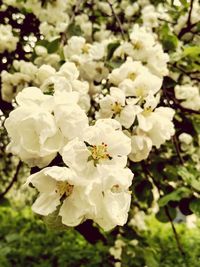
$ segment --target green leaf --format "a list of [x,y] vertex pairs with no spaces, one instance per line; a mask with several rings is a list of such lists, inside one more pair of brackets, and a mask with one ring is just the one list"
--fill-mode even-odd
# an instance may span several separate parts
[[161,29],[160,36],[161,41],[163,45],[164,50],[167,51],[174,51],[178,45],[178,39],[170,30],[169,26],[166,24],[165,23]]
[[158,200],[158,203],[160,207],[162,207],[168,204],[169,201],[178,201],[184,197],[186,197],[190,195],[191,194],[191,190],[185,187],[182,187],[164,196]]
[[67,34],[69,37],[76,36],[80,36],[82,35],[82,31],[79,25],[74,24],[76,23],[72,23],[68,26],[67,30]]
[[105,66],[112,70],[113,69],[118,68],[125,62],[123,60],[119,59],[120,60],[107,61],[105,62]]
[[60,44],[60,38],[57,38],[55,39],[51,42],[49,42],[46,48],[47,48],[49,54],[55,53],[59,48]]
[[200,216],[200,199],[195,199],[191,201],[189,206],[192,212],[198,216],[199,218]]
[[186,183],[190,185],[195,189],[199,191],[200,191],[200,178],[199,173],[196,169],[192,168],[187,168],[189,169],[185,168],[187,167],[181,166],[178,168],[178,172],[177,172],[180,177],[181,175],[181,177]]
[[193,179],[195,178],[193,174],[190,172],[189,172],[187,168],[183,166],[179,166],[177,173],[180,177],[181,176],[182,179],[189,184],[190,184]]
[[160,207],[160,208],[157,214],[156,215],[157,220],[159,220],[161,222],[165,223],[170,221],[169,217],[167,215],[166,208],[167,208],[171,219],[174,220],[176,217],[176,213],[177,215],[176,209],[173,208],[169,206],[164,206],[166,207]]
[[195,59],[200,56],[200,46],[186,46],[188,47],[184,47],[183,54],[184,57],[191,57]]
[[121,42],[116,42],[108,44],[107,49],[107,60],[110,60],[112,57],[115,50],[119,47],[120,43]]
[[193,126],[197,133],[198,134],[200,134],[200,116],[194,116],[191,118]]
[[184,5],[186,8],[188,5],[187,0],[179,0],[183,6]]
[[5,238],[8,243],[18,240],[20,237],[18,233],[13,233],[6,235],[6,237]]
[[152,249],[148,248],[147,247],[144,251],[144,255],[145,261],[147,266],[152,267],[159,267],[159,264],[156,260],[156,254]]
[[57,215],[59,214],[59,211],[60,207],[58,207],[57,210],[47,216],[45,216],[44,215],[43,220],[48,227],[53,230],[60,230],[69,229],[64,225],[62,224],[62,220],[61,216]]

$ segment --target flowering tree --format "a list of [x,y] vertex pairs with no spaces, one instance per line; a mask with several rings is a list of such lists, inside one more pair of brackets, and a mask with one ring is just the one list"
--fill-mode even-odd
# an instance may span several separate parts
[[[119,261],[123,247],[136,249],[132,239],[139,239],[139,229],[142,228],[141,217],[144,213],[148,214],[155,213],[158,220],[171,223],[180,253],[184,254],[173,223],[178,211],[185,215],[200,214],[200,182],[199,178],[200,162],[200,123],[199,60],[200,56],[199,39],[199,17],[200,7],[197,1],[158,1],[138,0],[106,1],[17,0],[5,0],[0,2],[1,103],[2,143],[2,197],[6,194],[16,180],[20,169],[27,164],[32,171],[25,184],[26,190],[30,190],[29,185],[38,191],[37,197],[32,206],[33,211],[42,216],[45,222],[58,226],[74,227],[93,243],[99,240],[106,242],[107,235],[101,230],[108,231],[118,239],[110,252]],[[16,169],[12,179],[13,165]]]

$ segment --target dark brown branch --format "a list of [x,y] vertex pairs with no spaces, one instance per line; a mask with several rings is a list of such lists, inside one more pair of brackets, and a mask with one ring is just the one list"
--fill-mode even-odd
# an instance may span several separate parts
[[190,77],[190,79],[200,81],[200,79],[197,77],[196,77],[190,76],[194,74],[194,75],[197,74],[199,74],[199,71],[192,72],[188,72],[186,71],[182,68],[176,65],[176,63],[172,64],[168,63],[169,65],[173,67],[182,72],[184,72],[182,73]]
[[193,8],[194,0],[191,0],[190,5],[190,7],[187,21],[187,25],[190,26],[191,24],[191,16]]
[[8,192],[12,187],[16,181],[17,181],[19,172],[21,167],[23,163],[20,161],[19,161],[18,165],[17,165],[15,173],[11,181],[5,190],[0,194],[0,198],[6,195]]
[[114,9],[112,4],[111,4],[109,0],[107,0],[107,2],[109,5],[112,12],[113,17],[114,16],[117,23],[120,29],[121,35],[123,39],[124,40],[125,40],[125,36],[121,22]]
[[195,114],[200,115],[200,111],[199,110],[195,110],[181,106],[180,102],[174,97],[170,94],[168,94],[166,89],[165,88],[161,88],[163,89],[163,92],[168,102],[168,104],[171,108],[170,101],[171,100],[173,101],[173,105],[175,109],[178,109],[186,113]]
[[[185,261],[185,254],[179,239],[178,233],[177,232],[173,221],[169,212],[169,210],[167,206],[165,206],[165,211],[166,215],[168,218],[170,222],[174,236],[176,241],[177,247],[181,255],[184,259]],[[156,182],[153,176],[149,170],[147,164],[146,166],[145,162],[142,162],[142,167],[144,171],[145,171],[147,176],[149,176],[152,180],[155,186],[158,190],[159,195],[161,198],[161,188],[159,184],[159,183]]]
[[192,28],[194,28],[197,24],[198,23],[193,23],[192,25],[191,21],[191,17],[193,8],[194,0],[191,0],[190,4],[190,8],[189,10],[187,22],[186,27],[182,28],[178,35],[179,40],[181,37],[182,39],[182,35],[183,36],[188,32],[190,32]]
[[62,32],[61,39],[61,44],[65,44],[67,36],[67,32],[69,27],[74,21],[76,15],[79,10],[81,3],[85,0],[77,0],[74,11],[71,17],[68,25],[63,33]]
[[170,214],[169,211],[168,207],[165,207],[165,212],[170,222],[174,235],[177,245],[179,251],[182,257],[183,256],[184,258],[185,260],[185,252],[184,252],[180,242],[179,237],[174,224]]
[[179,145],[176,134],[172,137],[172,138],[176,152],[177,155],[181,164],[184,165],[184,161],[181,155],[180,148],[179,150]]

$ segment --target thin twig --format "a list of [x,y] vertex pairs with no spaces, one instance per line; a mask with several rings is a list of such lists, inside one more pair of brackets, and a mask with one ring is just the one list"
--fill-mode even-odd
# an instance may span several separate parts
[[173,221],[169,212],[169,210],[167,206],[165,206],[165,212],[170,222],[174,235],[177,245],[178,249],[180,253],[183,257],[185,260],[185,252],[184,252],[180,242],[179,237],[177,232]]
[[125,36],[121,22],[114,9],[112,3],[111,4],[109,0],[107,0],[107,2],[109,5],[113,15],[115,17],[116,21],[117,22],[120,29],[121,35],[123,39],[124,40],[125,40]]
[[192,77],[191,75],[195,74],[199,74],[199,71],[193,72],[188,72],[186,71],[182,68],[176,65],[176,64],[177,63],[173,64],[168,63],[169,65],[184,73],[186,75],[190,77],[190,79],[200,81],[200,79],[197,77]]
[[192,28],[196,26],[197,24],[198,23],[193,23],[192,25],[191,21],[191,17],[193,8],[194,0],[191,0],[190,5],[190,7],[188,15],[186,27],[182,28],[178,35],[179,39],[180,38],[188,32],[190,32]]
[[66,40],[66,37],[67,31],[69,27],[73,22],[77,13],[79,10],[80,6],[83,1],[84,0],[77,0],[74,11],[70,19],[69,23],[66,28],[64,32],[62,33],[61,38],[61,44],[65,44]]
[[19,172],[22,165],[22,163],[23,162],[19,161],[18,165],[17,165],[15,173],[11,181],[5,190],[0,194],[0,198],[6,195],[11,188],[12,188],[13,184],[17,181]]
[[[169,210],[167,206],[165,206],[165,211],[166,215],[168,218],[170,222],[174,236],[176,241],[177,247],[181,255],[184,259],[185,261],[185,253],[180,242],[179,237],[177,232],[173,221],[169,212]],[[159,183],[156,182],[153,176],[149,170],[147,165],[143,161],[142,166],[143,170],[145,171],[147,176],[149,176],[152,180],[154,184],[158,191],[160,198],[161,196],[161,188],[159,184]]]
[[184,165],[184,161],[181,155],[181,152],[180,151],[178,142],[176,134],[172,137],[172,138],[176,152],[177,155],[181,164]]
[[191,16],[193,8],[194,0],[191,0],[190,5],[190,7],[187,21],[187,25],[188,27],[191,26]]

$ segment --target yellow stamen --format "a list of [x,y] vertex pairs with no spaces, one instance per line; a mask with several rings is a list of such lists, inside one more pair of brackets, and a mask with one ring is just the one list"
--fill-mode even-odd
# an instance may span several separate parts
[[109,156],[107,149],[107,144],[102,143],[102,144],[96,146],[96,145],[89,147],[90,153],[91,151],[91,156],[95,163],[98,163],[100,159],[101,160],[105,160],[110,158],[110,154]]
[[121,112],[123,108],[121,104],[117,102],[116,101],[113,105],[112,103],[112,109],[111,110],[116,114],[120,114],[120,112]]
[[59,193],[62,198],[63,195],[67,195],[65,196],[67,197],[71,195],[73,191],[74,185],[69,184],[68,182],[62,181],[58,181],[56,184],[56,189],[55,191]]

